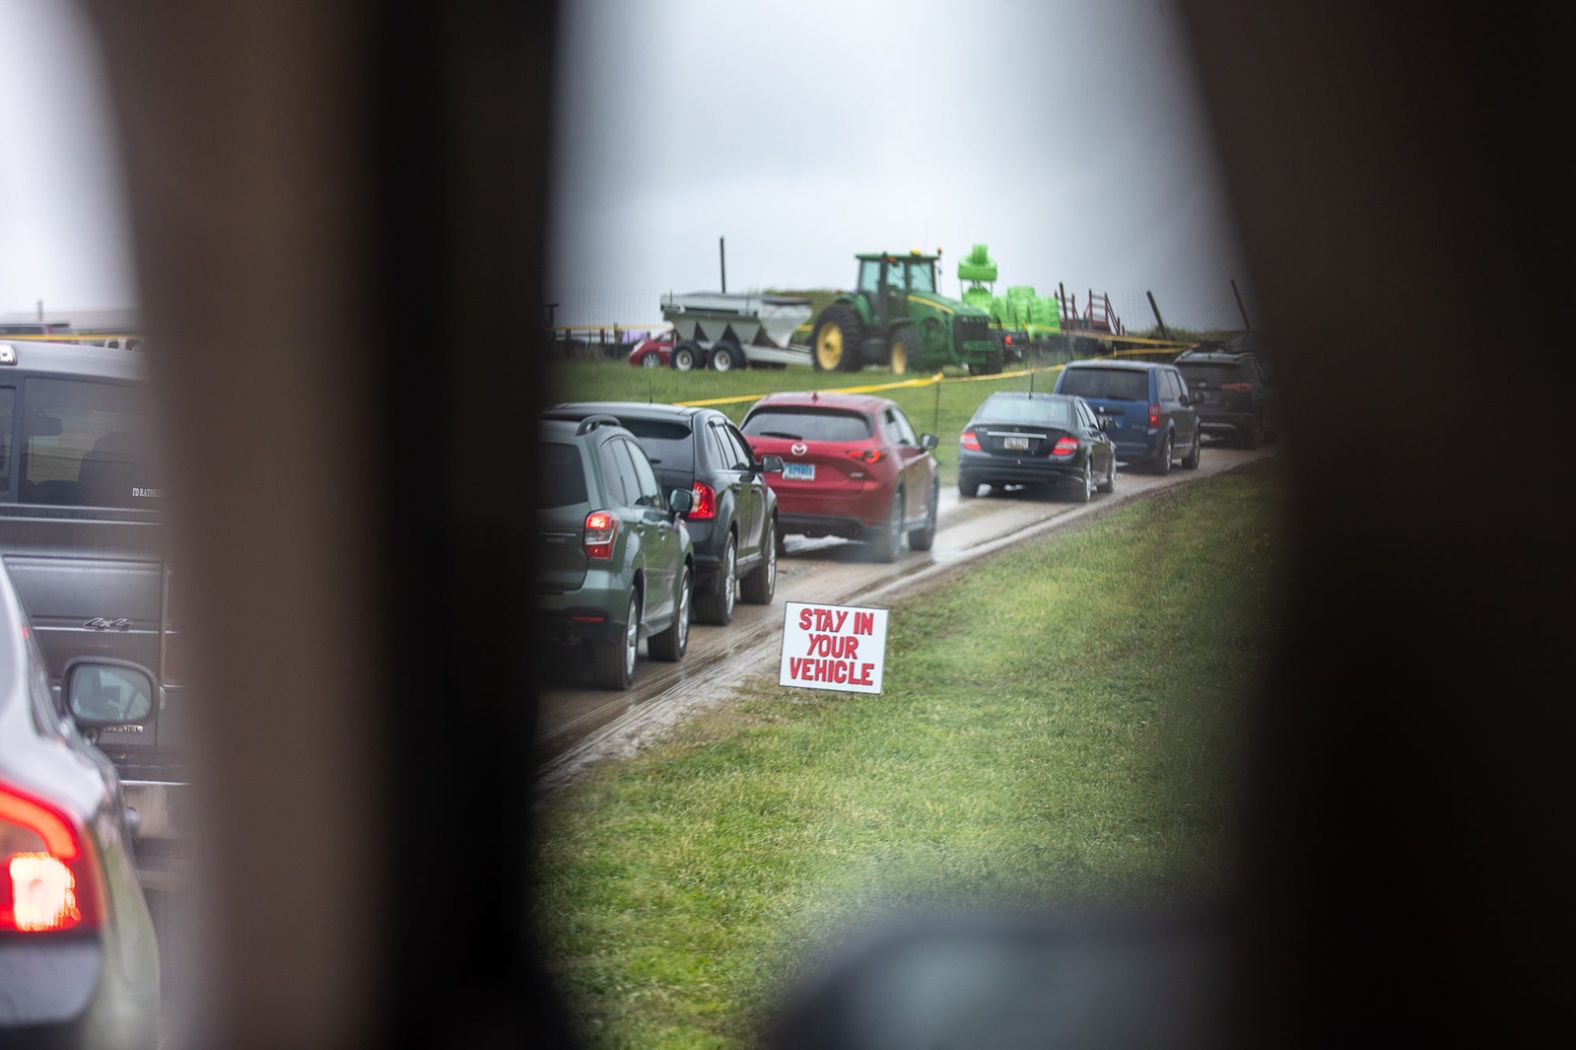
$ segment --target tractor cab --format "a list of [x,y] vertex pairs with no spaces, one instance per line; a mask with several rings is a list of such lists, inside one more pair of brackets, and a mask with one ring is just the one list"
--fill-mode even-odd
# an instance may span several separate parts
[[876,323],[885,326],[908,318],[908,295],[912,292],[935,293],[935,256],[922,254],[916,251],[905,255],[878,253],[856,255],[859,265],[857,292],[866,302]]

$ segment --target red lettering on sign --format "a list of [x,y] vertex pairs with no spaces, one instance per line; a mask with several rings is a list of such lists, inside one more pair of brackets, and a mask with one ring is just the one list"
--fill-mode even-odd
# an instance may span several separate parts
[[856,612],[854,618],[853,634],[858,635],[872,635],[874,627],[874,613],[862,612]]
[[813,619],[813,610],[809,608],[802,608],[799,615],[799,628],[802,632],[811,630]]

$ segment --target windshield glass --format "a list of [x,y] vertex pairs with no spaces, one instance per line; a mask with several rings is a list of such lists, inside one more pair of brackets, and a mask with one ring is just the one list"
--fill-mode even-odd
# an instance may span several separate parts
[[652,463],[671,469],[689,469],[693,463],[693,434],[689,423],[676,420],[660,420],[620,417],[622,425],[636,437]]
[[869,419],[860,413],[840,410],[784,407],[763,409],[753,414],[745,421],[742,430],[745,435],[785,438],[795,440],[838,442],[862,441],[869,438],[872,432]]
[[579,450],[576,446],[563,443],[544,443],[540,446],[542,458],[539,506],[544,509],[568,506],[586,502],[587,496],[583,464]]
[[1049,426],[1065,426],[1071,422],[1070,402],[1046,397],[1027,398],[1020,396],[991,395],[974,416],[979,422],[1022,423]]
[[132,385],[68,379],[29,379],[25,385],[20,499],[22,503],[90,507],[156,507],[161,490],[149,464],[147,412],[141,388]]
[[1134,369],[1068,368],[1064,373],[1059,389],[1060,393],[1094,399],[1121,401],[1147,401],[1149,396],[1148,372]]
[[1250,381],[1251,376],[1235,363],[1184,363],[1178,366],[1189,385],[1221,386],[1225,384]]
[[931,292],[935,291],[933,263],[927,261],[910,263],[908,267],[909,273],[909,290],[914,291],[920,291]]

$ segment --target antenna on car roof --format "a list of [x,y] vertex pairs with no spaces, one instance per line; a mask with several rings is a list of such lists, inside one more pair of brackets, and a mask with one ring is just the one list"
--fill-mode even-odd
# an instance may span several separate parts
[[1029,390],[1031,397],[1034,392],[1035,374],[1035,370],[1031,368],[1029,373],[1030,377]]

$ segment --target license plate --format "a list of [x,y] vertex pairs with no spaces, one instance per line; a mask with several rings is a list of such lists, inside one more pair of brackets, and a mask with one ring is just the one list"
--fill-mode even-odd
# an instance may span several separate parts
[[1027,450],[1029,447],[1029,438],[1025,436],[1008,436],[1004,438],[1004,448],[1008,450]]
[[787,479],[814,481],[815,464],[789,462],[784,464],[783,477]]

